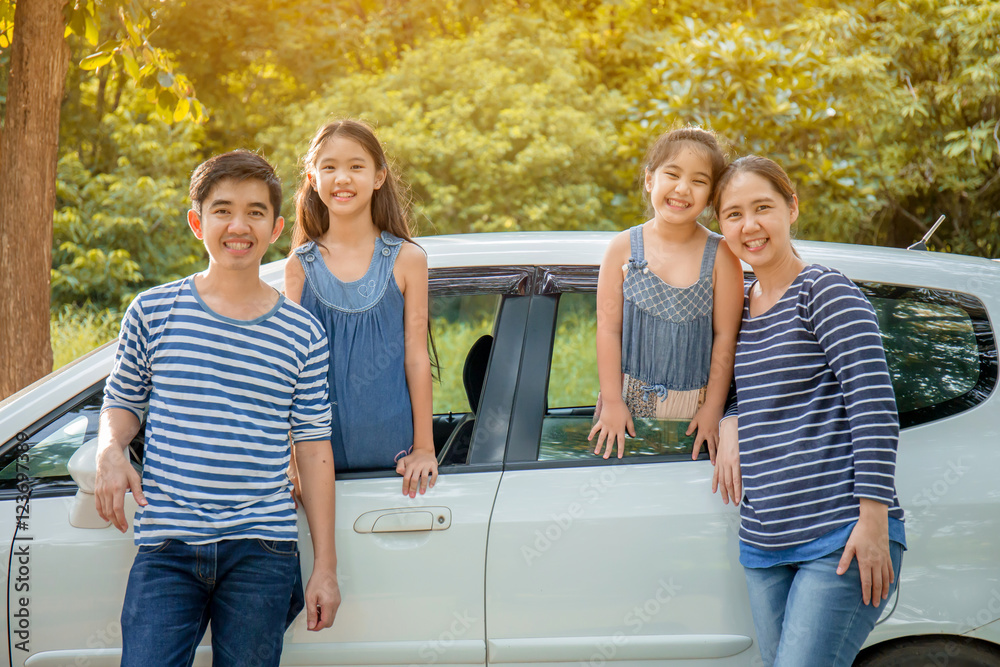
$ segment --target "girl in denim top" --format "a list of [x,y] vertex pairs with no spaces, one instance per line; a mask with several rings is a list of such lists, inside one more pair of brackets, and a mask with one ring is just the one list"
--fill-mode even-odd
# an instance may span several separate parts
[[735,345],[740,322],[742,291],[742,267],[720,238],[696,221],[710,201],[715,183],[727,163],[713,133],[697,128],[682,128],[663,134],[650,148],[644,162],[644,190],[654,217],[616,236],[609,245],[600,268],[597,297],[597,358],[601,392],[590,439],[596,438],[595,453],[608,458],[617,443],[617,457],[623,457],[626,432],[635,437],[634,418],[689,419],[688,436],[697,431],[692,456],[696,460],[704,443],[714,463],[719,423],[731,383]]
[[412,497],[435,485],[437,468],[432,431],[432,377],[427,345],[428,319],[428,273],[426,256],[411,239],[399,182],[391,172],[384,151],[371,128],[360,121],[342,120],[325,125],[316,134],[304,159],[304,178],[296,195],[296,218],[292,240],[293,254],[285,266],[285,294],[305,307],[325,326],[330,343],[330,398],[333,410],[333,451],[337,471],[394,468],[403,478],[403,493]]

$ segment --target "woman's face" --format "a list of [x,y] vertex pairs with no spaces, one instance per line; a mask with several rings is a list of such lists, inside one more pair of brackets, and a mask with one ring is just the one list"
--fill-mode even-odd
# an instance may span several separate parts
[[730,180],[721,195],[718,215],[721,230],[729,247],[735,255],[755,269],[786,261],[794,256],[791,241],[790,227],[798,217],[797,197],[789,204],[767,179],[755,173],[741,172]]

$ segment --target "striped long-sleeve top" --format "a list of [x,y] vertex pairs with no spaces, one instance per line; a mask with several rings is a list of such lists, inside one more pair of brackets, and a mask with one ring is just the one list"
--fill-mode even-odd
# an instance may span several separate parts
[[322,328],[308,312],[281,296],[269,312],[251,321],[234,320],[214,313],[197,294],[193,276],[143,292],[131,303],[123,319],[114,368],[106,384],[103,409],[126,408],[140,418],[147,412],[142,488],[149,505],[138,509],[133,526],[136,545],[154,545],[173,538],[191,544],[205,544],[223,539],[246,538],[297,540],[296,514],[286,473],[290,458],[289,433],[294,441],[322,441],[330,438],[330,409],[327,384],[328,344]]
[[802,271],[783,296],[769,311],[751,318],[747,293],[735,360],[740,458],[744,495],[741,511],[740,540],[753,547],[768,550],[789,549],[844,528],[858,519],[860,498],[870,498],[889,506],[890,519],[903,520],[894,485],[895,462],[899,428],[895,401],[874,310],[859,289],[839,272],[813,264]]

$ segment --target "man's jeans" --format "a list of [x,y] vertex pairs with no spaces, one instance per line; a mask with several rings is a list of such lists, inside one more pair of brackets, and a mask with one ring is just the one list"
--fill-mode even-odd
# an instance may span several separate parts
[[251,667],[278,666],[284,631],[298,609],[289,609],[302,601],[297,542],[237,539],[196,546],[173,540],[157,545],[140,548],[130,572],[122,613],[123,667],[186,667],[192,664],[196,649],[211,621],[213,665],[217,667]]
[[[840,549],[833,553],[813,561],[763,568],[745,568],[750,603],[759,646],[764,665],[778,667],[849,667],[886,606],[887,600],[879,600],[879,606],[863,604],[861,592],[860,574],[856,557],[847,572],[839,576],[835,572],[844,549]],[[890,542],[890,556],[895,577],[889,592],[891,596],[899,579],[902,548],[897,542]]]

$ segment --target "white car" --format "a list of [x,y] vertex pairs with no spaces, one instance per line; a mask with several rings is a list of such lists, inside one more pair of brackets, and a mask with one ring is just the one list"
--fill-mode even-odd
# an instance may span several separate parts
[[[672,423],[645,423],[622,462],[594,457],[586,440],[598,389],[594,345],[595,293],[599,263],[611,233],[518,233],[447,236],[418,239],[429,254],[432,319],[443,381],[435,390],[435,436],[441,459],[440,483],[428,493],[410,501],[393,471],[351,472],[337,478],[337,542],[343,602],[332,629],[310,634],[302,614],[286,634],[282,665],[544,665],[548,667],[747,666],[760,664],[738,550],[738,513],[710,491],[712,467],[706,456],[692,462],[689,441]],[[898,586],[856,665],[1000,665],[1000,436],[995,320],[1000,314],[1000,265],[989,260],[935,253],[804,242],[797,244],[804,259],[840,269],[863,288],[879,315],[900,411],[901,433],[896,481],[909,539]],[[7,607],[10,664],[34,667],[118,665],[121,641],[119,618],[134,547],[131,532],[123,535],[97,518],[92,494],[93,450],[103,386],[113,360],[114,346],[106,346],[0,403],[0,534],[9,541]],[[262,267],[263,278],[280,289],[283,261]],[[304,572],[311,572],[311,543],[300,520]],[[210,665],[210,646],[205,639],[194,664]],[[141,459],[141,437],[132,446]]]

